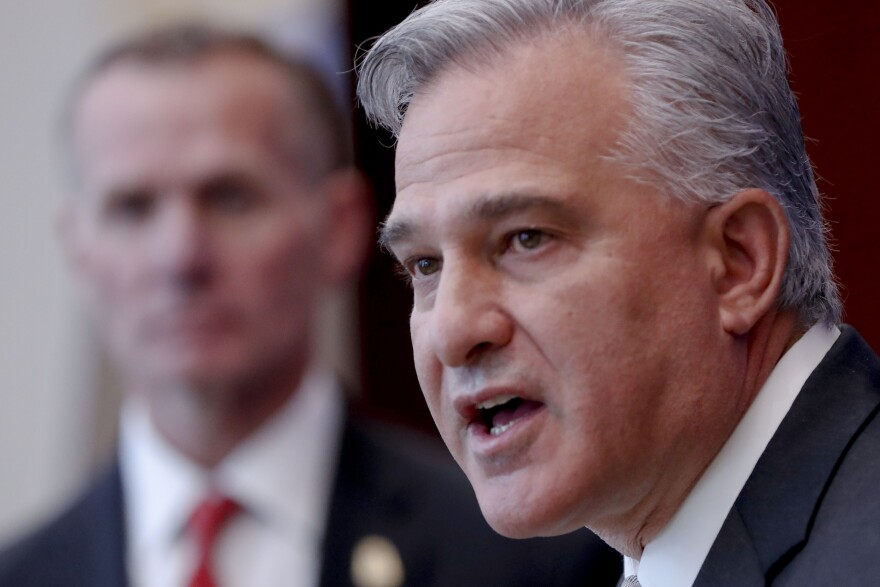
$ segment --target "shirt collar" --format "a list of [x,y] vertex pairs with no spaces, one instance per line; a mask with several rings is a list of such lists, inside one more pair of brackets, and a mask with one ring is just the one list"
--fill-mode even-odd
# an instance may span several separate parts
[[313,371],[304,380],[300,388],[282,412],[272,419],[232,453],[218,466],[216,482],[220,491],[238,500],[268,524],[281,524],[290,529],[304,530],[321,539],[338,456],[343,417],[342,393],[334,379],[326,373]]
[[624,575],[637,574],[642,587],[678,587],[692,585],[727,515],[769,442],[784,418],[807,379],[840,335],[840,329],[814,325],[782,356],[734,431],[666,527],[647,545],[639,562],[624,557]]
[[307,375],[296,392],[282,409],[220,463],[213,472],[198,466],[176,451],[154,428],[144,405],[136,400],[129,400],[123,408],[120,430],[120,458],[130,550],[136,552],[141,548],[157,548],[172,544],[180,535],[192,511],[212,487],[238,501],[248,513],[269,524],[280,526],[282,532],[307,532],[320,540],[332,485],[344,416],[342,393],[332,376],[312,369]]

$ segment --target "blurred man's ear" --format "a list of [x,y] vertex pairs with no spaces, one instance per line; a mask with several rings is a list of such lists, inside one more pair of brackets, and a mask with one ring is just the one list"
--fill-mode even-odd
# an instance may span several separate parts
[[324,273],[329,283],[339,283],[354,277],[361,271],[374,242],[374,228],[372,195],[367,181],[361,172],[352,167],[332,172],[323,183],[322,195],[329,204],[325,238],[323,240],[322,250]]
[[87,285],[88,264],[82,240],[81,228],[80,224],[81,220],[78,215],[78,210],[74,202],[67,200],[61,204],[56,212],[55,223],[56,238],[58,242],[68,266],[77,286],[83,290]]
[[705,225],[714,254],[712,272],[713,283],[719,302],[720,322],[725,331],[734,335],[746,335],[765,314],[774,309],[781,286],[786,265],[789,246],[789,226],[781,205],[766,190],[748,189],[737,194],[728,201],[709,210]]

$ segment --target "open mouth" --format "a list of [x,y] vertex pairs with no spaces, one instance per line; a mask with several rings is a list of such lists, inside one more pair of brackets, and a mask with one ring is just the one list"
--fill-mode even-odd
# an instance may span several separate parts
[[520,421],[540,409],[541,403],[510,395],[501,395],[475,405],[478,413],[474,423],[484,425],[487,433],[492,436],[498,436],[506,432]]

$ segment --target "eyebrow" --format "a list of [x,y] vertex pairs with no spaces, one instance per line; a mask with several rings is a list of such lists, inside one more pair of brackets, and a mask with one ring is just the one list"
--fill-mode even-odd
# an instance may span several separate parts
[[[477,218],[483,221],[495,221],[508,216],[528,210],[540,208],[565,218],[568,214],[568,207],[564,202],[554,198],[533,194],[510,193],[484,199],[473,204],[467,216]],[[399,220],[390,219],[390,215],[380,226],[379,237],[379,246],[389,251],[395,244],[408,239],[417,232],[417,225],[405,219]]]
[[415,230],[412,224],[406,221],[390,221],[390,216],[380,224],[378,243],[381,248],[386,251],[391,252],[391,247],[396,243],[409,239]]

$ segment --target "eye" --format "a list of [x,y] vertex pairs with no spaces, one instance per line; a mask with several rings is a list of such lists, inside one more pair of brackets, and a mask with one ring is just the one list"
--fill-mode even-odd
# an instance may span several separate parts
[[532,250],[538,248],[546,240],[548,235],[540,230],[532,229],[518,231],[511,236],[511,246],[519,249]]
[[105,213],[112,221],[133,224],[142,222],[148,219],[155,209],[155,198],[147,191],[132,190],[113,194],[108,199],[105,208]]
[[397,269],[396,272],[410,287],[414,287],[414,283],[417,279],[428,277],[440,270],[442,264],[439,259],[427,257],[415,257],[401,261],[396,264]]
[[214,179],[205,184],[201,190],[201,196],[205,204],[214,209],[222,212],[237,213],[246,212],[255,206],[258,201],[257,189],[245,179],[233,176],[222,176]]
[[439,271],[441,264],[438,259],[430,258],[418,258],[413,265],[413,271],[415,275],[427,276],[431,275]]
[[399,270],[398,272],[402,277],[411,282],[416,279],[430,276],[440,270],[442,264],[439,259],[428,257],[412,257],[407,259],[400,261],[398,265]]

